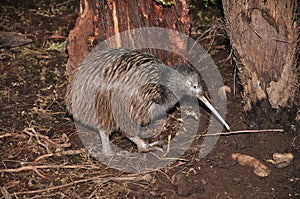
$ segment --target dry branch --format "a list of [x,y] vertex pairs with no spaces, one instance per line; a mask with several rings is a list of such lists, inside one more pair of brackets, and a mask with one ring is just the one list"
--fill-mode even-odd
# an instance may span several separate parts
[[43,135],[37,132],[36,132],[34,128],[26,128],[22,131],[25,133],[30,136],[29,141],[34,137],[38,143],[38,144],[42,146],[46,149],[48,154],[52,153],[51,152],[49,148],[49,146],[52,146],[52,148],[61,148],[70,147],[70,145],[69,143],[59,144],[50,140],[48,136]]
[[240,134],[253,133],[267,133],[282,132],[280,133],[284,132],[284,129],[265,129],[263,130],[242,130],[236,131],[224,132],[209,134],[205,134],[201,135],[201,137],[210,136],[228,135]]
[[56,156],[69,155],[76,155],[81,154],[86,152],[86,150],[84,149],[81,149],[77,150],[71,150],[65,151],[54,153],[45,154],[40,156],[33,161],[35,163],[36,163],[42,159],[48,157]]
[[112,177],[108,175],[101,175],[74,181],[63,185],[36,190],[31,191],[15,192],[14,195],[34,194],[45,192],[47,192],[75,185],[77,184],[91,181],[100,182],[117,181],[141,181],[143,180],[150,181],[152,177],[150,174],[140,175],[142,174],[132,174],[132,175],[117,177]]
[[42,174],[37,170],[40,169],[51,169],[55,168],[56,169],[63,168],[67,169],[80,168],[96,168],[96,166],[94,165],[34,165],[43,158],[55,156],[70,155],[76,155],[80,154],[85,153],[85,150],[83,149],[79,149],[81,150],[72,150],[64,151],[56,153],[45,154],[40,156],[37,158],[32,162],[26,163],[27,165],[17,168],[5,169],[0,169],[0,173],[15,173],[23,171],[27,171],[29,170],[33,171],[38,174],[41,178],[48,178]]
[[0,135],[0,139],[7,137],[9,137],[13,135],[10,133],[6,133],[2,135]]
[[12,197],[11,196],[5,187],[0,187],[0,190],[5,199],[11,199]]

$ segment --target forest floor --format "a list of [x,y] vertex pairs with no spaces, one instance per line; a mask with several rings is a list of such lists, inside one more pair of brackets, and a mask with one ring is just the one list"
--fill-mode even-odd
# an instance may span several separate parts
[[[241,90],[236,74],[236,69],[231,63],[228,41],[224,34],[212,37],[208,35],[199,41],[205,47],[211,47],[210,52],[219,68],[226,86],[230,87],[231,92],[227,92],[227,111],[226,120],[234,131],[253,129],[253,133],[244,133],[220,136],[212,151],[201,159],[198,155],[203,139],[202,132],[198,132],[188,150],[178,159],[158,170],[132,174],[116,170],[107,166],[91,156],[84,148],[73,122],[66,113],[64,98],[67,81],[65,72],[68,55],[65,49],[67,34],[74,26],[79,10],[79,1],[73,0],[34,1],[2,0],[0,4],[0,31],[18,32],[33,40],[30,44],[17,47],[5,47],[0,50],[0,199],[19,198],[300,198],[300,123],[296,119],[300,103],[295,101],[286,109],[279,111],[270,109],[268,104],[263,102],[255,107],[253,111],[245,113],[243,109]],[[208,26],[210,19],[221,19],[220,9],[211,5],[207,8],[197,6],[193,12],[193,24],[192,35],[196,40]],[[264,171],[268,173],[267,177],[259,177],[250,166],[238,164],[231,156],[236,153],[244,154],[255,158],[268,167]],[[274,153],[292,153],[295,159],[285,164],[274,165],[269,161]],[[283,132],[254,132],[265,129],[283,129]],[[210,115],[204,111],[203,118]],[[117,136],[112,139],[123,139]]]

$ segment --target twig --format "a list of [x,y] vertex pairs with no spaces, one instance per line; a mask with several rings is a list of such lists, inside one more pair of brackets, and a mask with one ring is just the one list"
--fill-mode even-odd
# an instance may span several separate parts
[[[70,147],[70,143],[59,144],[49,139],[49,137],[41,134],[35,131],[35,129],[31,127],[32,128],[26,128],[22,131],[25,133],[30,136],[30,137],[29,141],[32,137],[36,137],[35,138],[39,145],[43,146],[47,151],[48,154],[52,153],[48,147],[49,144],[51,144],[55,147],[53,148],[63,148]],[[47,144],[43,143],[40,138],[46,140]]]
[[39,175],[41,177],[45,179],[47,177],[41,174],[38,170],[39,169],[79,169],[77,168],[85,169],[96,168],[96,166],[94,165],[26,165],[28,166],[23,166],[18,168],[8,169],[0,169],[0,173],[15,173],[23,171],[27,171],[29,170],[33,171]]
[[38,174],[41,177],[45,179],[46,178],[48,178],[42,174],[38,171],[38,169],[55,168],[82,168],[88,166],[89,168],[93,166],[93,165],[51,165],[35,165],[37,162],[44,158],[54,156],[71,155],[75,155],[80,154],[85,152],[86,151],[83,149],[78,150],[71,150],[54,153],[45,154],[40,156],[37,158],[32,162],[26,163],[29,164],[29,165],[11,169],[0,169],[0,173],[14,173],[29,170],[31,170]]
[[30,137],[29,139],[30,141],[32,137],[36,137],[35,138],[39,145],[43,146],[47,151],[49,153],[51,153],[48,147],[48,146],[40,141],[40,137],[46,139],[48,142],[53,144],[55,145],[57,144],[50,140],[49,139],[47,136],[44,136],[36,132],[34,128],[26,128],[22,131],[25,133],[29,135]]
[[[32,135],[33,132],[34,135],[40,137],[44,139],[50,143],[54,145],[56,145],[58,144],[49,139],[49,137],[41,134],[35,131],[35,129],[31,127],[32,128],[26,128],[22,131],[24,132],[28,134],[28,135]],[[30,133],[31,130],[32,133]]]
[[0,190],[2,194],[5,199],[12,199],[11,195],[9,193],[6,189],[5,187],[0,187]]
[[12,136],[12,134],[10,133],[6,133],[2,135],[0,135],[0,139],[3,138]]
[[65,151],[54,153],[45,154],[40,156],[33,161],[35,163],[36,163],[42,159],[48,157],[56,156],[69,155],[76,155],[81,154],[85,152],[85,149],[80,149],[78,150],[71,150]]
[[66,39],[66,37],[65,36],[57,35],[53,35],[47,38],[48,39]]
[[61,168],[66,169],[70,169],[87,168],[96,168],[96,166],[94,165],[26,165],[28,166],[23,166],[18,168],[10,169],[0,169],[0,173],[15,173],[28,170],[41,169],[46,169],[53,168],[57,169]]
[[262,130],[243,130],[237,131],[223,132],[210,134],[206,134],[200,135],[201,137],[210,136],[227,135],[238,134],[255,133],[266,133],[271,132],[269,133],[278,132],[284,132],[284,129],[266,129]]
[[142,176],[139,174],[133,174],[129,176],[119,177],[109,177],[108,175],[96,176],[89,178],[79,180],[68,183],[63,185],[36,190],[30,191],[17,192],[13,193],[16,195],[33,194],[39,193],[52,191],[58,189],[63,188],[85,182],[94,181],[102,182],[115,181],[138,181],[145,180],[149,181],[152,178],[150,174],[146,174]]
[[75,1],[73,0],[68,0],[68,1],[56,4],[57,7],[60,7],[70,3],[71,2]]

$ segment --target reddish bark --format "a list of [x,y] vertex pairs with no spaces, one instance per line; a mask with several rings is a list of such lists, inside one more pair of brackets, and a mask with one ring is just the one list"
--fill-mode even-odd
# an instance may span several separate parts
[[[75,68],[77,64],[81,62],[88,52],[96,46],[99,43],[112,36],[127,30],[142,27],[161,27],[176,30],[189,36],[190,25],[190,21],[188,5],[185,0],[173,0],[174,4],[169,6],[158,4],[153,0],[139,0],[135,1],[113,0],[102,1],[94,0],[81,0],[81,6],[83,10],[74,28],[70,33],[68,40],[68,44],[69,60],[67,66],[67,74]],[[175,55],[171,59],[169,55],[166,59],[166,54],[163,54],[158,51],[152,51],[160,58],[164,61],[168,60],[177,59]],[[121,46],[129,42],[133,43],[133,47],[135,41],[122,41],[117,46]],[[172,42],[177,42],[172,40],[172,38],[168,39]],[[143,37],[140,38],[142,41]]]

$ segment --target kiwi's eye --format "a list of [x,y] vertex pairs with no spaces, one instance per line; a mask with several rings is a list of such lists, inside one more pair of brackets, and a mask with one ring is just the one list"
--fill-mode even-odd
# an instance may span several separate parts
[[197,85],[194,85],[193,88],[196,89],[197,87]]

